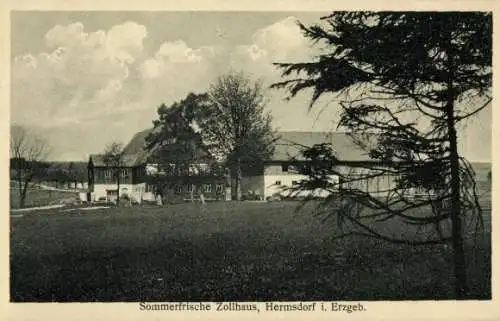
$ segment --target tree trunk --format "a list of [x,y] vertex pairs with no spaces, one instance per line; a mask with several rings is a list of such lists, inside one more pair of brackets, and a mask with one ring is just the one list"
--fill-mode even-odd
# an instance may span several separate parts
[[[455,281],[455,291],[456,299],[465,299],[468,291],[467,288],[466,262],[464,250],[464,246],[462,224],[460,200],[460,189],[459,158],[457,146],[457,134],[455,126],[454,103],[452,94],[450,92],[446,108],[448,131],[448,138],[450,146],[450,153],[449,157],[451,173],[451,212],[452,234],[452,242],[454,269]],[[450,89],[452,88],[450,80]]]
[[236,172],[237,172],[235,163],[231,165],[229,181],[231,192],[231,200],[235,200],[237,199],[236,194]]
[[20,191],[20,207],[23,208],[25,207],[25,203],[26,199],[28,184],[29,186],[29,181],[27,181],[24,183],[24,187],[20,181],[20,186],[22,186],[22,189]]
[[462,226],[460,185],[460,169],[457,139],[457,134],[455,126],[455,109],[454,111],[455,92],[453,82],[455,75],[455,65],[453,60],[455,56],[451,33],[447,33],[446,36],[448,41],[446,50],[447,58],[446,65],[448,73],[447,78],[447,85],[446,117],[449,143],[449,156],[451,176],[451,216],[452,232],[451,230],[454,269],[455,283],[455,293],[456,299],[466,299],[468,292],[467,285],[466,262],[464,250],[463,230]]
[[20,197],[20,201],[19,205],[20,203],[19,207],[21,208],[24,208],[25,206],[25,200],[26,194],[21,194]]
[[20,166],[19,165],[17,172],[17,181],[19,196],[19,207],[22,208],[24,207],[25,197],[25,193],[23,197],[23,189],[22,178],[23,180],[22,170]]
[[242,175],[241,164],[241,160],[238,156],[237,160],[236,173],[235,177],[236,199],[237,201],[241,201],[242,197],[241,185]]
[[19,201],[19,207],[22,208],[24,207],[24,203],[23,192],[22,185],[21,181],[18,181],[18,185]]
[[117,175],[117,200],[116,204],[119,205],[120,199],[120,174],[121,176],[120,170],[120,166],[118,166]]
[[451,187],[452,191],[451,206],[452,236],[452,241],[454,261],[454,270],[456,281],[456,286],[455,288],[457,299],[464,298],[467,293],[466,264],[465,259],[463,239],[462,223],[460,203],[460,187],[459,166],[457,148],[456,131],[453,129],[450,134],[450,154],[451,176]]

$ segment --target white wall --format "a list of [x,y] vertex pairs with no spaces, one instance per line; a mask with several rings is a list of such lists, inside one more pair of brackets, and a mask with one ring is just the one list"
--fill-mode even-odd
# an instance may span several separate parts
[[147,201],[155,201],[156,199],[156,198],[153,192],[146,192],[142,193],[142,200]]
[[[308,178],[308,176],[299,174],[291,174],[285,173],[281,175],[264,175],[264,197],[266,198],[274,194],[279,193],[283,195],[287,195],[291,193],[282,190],[285,188],[293,187],[293,183],[296,182],[298,183],[300,181]],[[319,197],[326,197],[329,193],[325,191],[321,191],[304,191],[300,193],[296,194],[291,194],[297,196],[306,196],[313,195]],[[332,175],[331,179],[334,181],[338,178]],[[275,184],[279,181],[281,184],[279,185]]]
[[[273,194],[282,193],[284,187],[292,187],[292,181],[299,181],[307,176],[295,174],[297,175],[264,175],[264,197],[266,198],[273,195]],[[278,180],[281,184],[279,185],[277,184]]]
[[[387,197],[389,193],[388,190],[395,188],[395,178],[388,175],[379,176],[367,179],[353,181],[345,183],[344,188],[354,188],[366,192],[375,197]],[[345,174],[349,173],[352,175],[358,175],[365,176],[377,173],[368,169],[362,168],[355,168],[341,167],[340,170]]]
[[[315,191],[303,191],[299,193],[293,193],[289,192],[283,190],[287,188],[292,187],[294,182],[298,182],[308,178],[307,174],[306,176],[293,171],[293,167],[288,166],[288,171],[284,172],[282,166],[274,164],[265,166],[264,171],[264,199],[274,194],[279,193],[282,195],[307,196],[313,195],[319,197],[326,197],[329,193],[325,191],[320,191],[319,189]],[[332,174],[331,179],[333,181],[337,181],[337,176]],[[279,181],[280,185],[275,184]]]
[[[265,198],[277,193],[284,195],[283,188],[293,186],[293,181],[298,181],[309,178],[307,176],[288,171],[283,173],[281,165],[268,165],[264,171],[264,192]],[[393,178],[386,176],[351,182],[343,187],[347,188],[349,184],[352,188],[356,188],[368,192],[374,196],[382,197],[386,197],[388,193],[386,190],[393,187],[395,183]],[[345,166],[340,166],[336,169],[341,173],[360,174],[366,175],[371,172],[369,169],[357,168],[352,168]],[[296,196],[305,196],[312,195],[320,197],[326,197],[329,193],[318,189],[317,191],[303,192],[297,194]],[[331,175],[330,178],[333,182],[338,182],[338,179],[336,175]],[[278,180],[282,183],[279,185],[275,184]]]
[[[144,182],[139,184],[120,184],[120,195],[127,195],[133,199],[133,200],[140,201],[142,196],[145,192],[146,185]],[[107,190],[117,189],[117,184],[94,184],[94,191],[92,195],[92,200],[97,200],[101,197],[107,197],[106,189]]]

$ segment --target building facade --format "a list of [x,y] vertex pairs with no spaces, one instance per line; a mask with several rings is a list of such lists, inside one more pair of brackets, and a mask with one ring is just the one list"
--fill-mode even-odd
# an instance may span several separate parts
[[122,165],[118,168],[113,167],[106,163],[102,155],[92,155],[89,157],[88,170],[88,178],[89,176],[88,189],[89,193],[88,198],[91,201],[100,201],[115,202],[118,195],[118,189],[119,187],[120,197],[131,200],[135,202],[141,202],[145,195],[147,178],[146,173],[146,163],[138,159],[136,155],[124,155]]
[[[389,192],[394,188],[396,183],[393,176],[383,175],[371,178],[366,178],[371,171],[370,166],[379,166],[380,162],[372,159],[354,143],[349,135],[343,132],[279,132],[272,157],[253,175],[243,177],[241,183],[242,194],[263,200],[278,195],[291,196],[289,189],[308,177],[301,173],[297,165],[308,163],[302,156],[302,152],[316,144],[330,143],[336,156],[340,161],[335,170],[351,178],[345,182],[337,185],[342,188],[355,188],[379,197],[390,197]],[[128,197],[135,202],[146,200],[153,201],[161,195],[165,199],[174,198],[185,200],[199,198],[202,194],[206,200],[231,200],[231,178],[228,170],[208,158],[200,158],[200,162],[193,164],[168,164],[160,168],[157,162],[151,159],[144,150],[146,136],[151,130],[138,132],[125,148],[124,162],[120,172],[120,195]],[[92,155],[89,161],[89,198],[93,200],[113,200],[117,193],[117,183],[111,168],[104,163],[101,155]],[[484,181],[484,190],[491,189],[491,181],[487,181],[487,174],[491,169],[491,163],[477,168],[479,185]],[[293,194],[293,196],[311,196],[324,197],[329,194],[319,189],[312,191],[305,191]],[[338,175],[330,175],[331,182],[340,183]],[[357,176],[364,178],[356,180]]]
[[[330,143],[335,153],[340,162],[336,169],[340,173],[354,178],[363,175],[370,171],[369,166],[376,163],[352,141],[351,137],[345,132],[279,132],[272,157],[264,163],[261,174],[243,178],[242,187],[242,192],[262,195],[262,200],[279,195],[283,197],[298,196],[326,197],[329,193],[321,189],[297,192],[292,192],[291,189],[301,181],[308,179],[307,175],[302,174],[297,164],[303,165],[307,163],[302,154],[304,150],[318,144]],[[387,196],[387,190],[394,186],[394,179],[388,176],[380,176],[372,179],[350,180],[350,184],[341,184],[345,188],[357,188],[377,196]],[[339,186],[339,177],[335,175],[329,175],[330,182]]]
[[[264,163],[259,175],[244,177],[242,184],[242,192],[262,195],[263,199],[277,195],[285,196],[291,196],[287,190],[308,177],[300,172],[294,164],[303,164],[308,162],[302,157],[302,152],[316,144],[330,143],[336,157],[339,161],[335,169],[339,173],[348,178],[344,183],[340,184],[338,175],[330,175],[330,181],[336,183],[340,187],[346,189],[352,188],[366,192],[375,197],[385,198],[390,197],[396,186],[396,177],[390,174],[380,175],[374,175],[374,168],[381,168],[381,161],[370,158],[367,152],[359,148],[348,134],[344,132],[279,132],[272,157]],[[491,169],[491,163],[472,163],[476,176],[476,180],[480,193],[487,194],[491,189]],[[300,193],[295,193],[294,196],[314,196],[323,197],[329,194],[320,190],[314,191],[304,191]],[[417,189],[408,189],[407,193],[417,197],[423,193]]]
[[[141,203],[145,201],[156,201],[160,198],[164,200],[187,200],[198,199],[203,195],[204,200],[226,200],[230,194],[230,185],[227,171],[207,157],[200,157],[197,163],[182,162],[159,165],[155,156],[145,150],[146,137],[153,130],[149,129],[136,134],[124,149],[120,168],[115,168],[104,161],[103,155],[90,155],[88,165],[88,194],[87,199],[91,201],[98,201],[115,202],[118,194],[118,185],[120,198],[124,198],[135,203]],[[118,184],[118,171],[120,176]]]

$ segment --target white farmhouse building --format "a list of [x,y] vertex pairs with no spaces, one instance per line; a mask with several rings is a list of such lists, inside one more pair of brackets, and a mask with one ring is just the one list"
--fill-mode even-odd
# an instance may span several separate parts
[[[291,187],[299,181],[307,178],[307,176],[300,174],[294,166],[292,160],[304,160],[302,153],[305,149],[309,148],[316,144],[329,143],[335,152],[338,159],[342,161],[342,165],[337,168],[340,172],[354,174],[360,174],[364,169],[349,165],[362,164],[367,164],[375,162],[368,155],[355,144],[350,136],[344,132],[278,132],[278,139],[275,145],[274,153],[271,158],[265,162],[260,174],[244,178],[242,182],[242,189],[243,193],[250,191],[262,196],[264,199],[277,194],[285,195],[290,193],[283,192],[284,189]],[[391,177],[379,177],[372,180],[364,180],[357,183],[357,187],[375,193],[388,188],[393,183]],[[307,194],[320,197],[327,195],[324,191],[311,191]],[[329,178],[334,182],[338,182],[338,177],[333,175]],[[305,196],[303,192],[300,194]]]

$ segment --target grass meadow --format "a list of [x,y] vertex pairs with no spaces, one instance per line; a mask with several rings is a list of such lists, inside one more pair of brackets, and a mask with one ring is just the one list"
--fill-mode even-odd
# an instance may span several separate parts
[[[211,301],[368,300],[450,299],[454,293],[450,250],[440,246],[415,247],[389,244],[378,240],[356,237],[333,240],[340,232],[335,222],[323,222],[312,214],[313,204],[295,212],[296,202],[259,203],[255,202],[218,202],[202,205],[189,203],[160,207],[152,206],[111,208],[89,211],[48,210],[25,213],[21,216],[11,217],[10,289],[11,301],[24,302]],[[476,238],[468,237],[466,243],[470,297],[474,299],[491,299],[491,267],[490,220],[486,219],[486,229]],[[396,221],[379,226],[386,232],[397,237],[415,236],[425,237],[428,232],[409,229]]]

